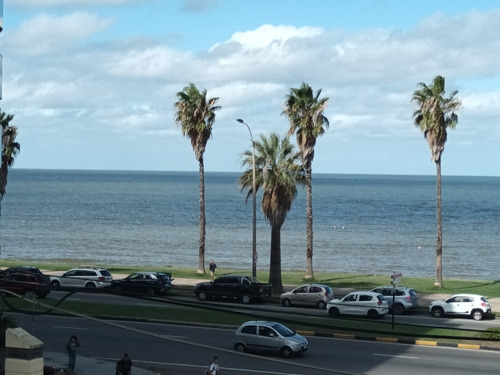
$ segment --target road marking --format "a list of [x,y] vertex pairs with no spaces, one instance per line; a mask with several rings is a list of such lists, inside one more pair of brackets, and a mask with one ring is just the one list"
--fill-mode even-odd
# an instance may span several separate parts
[[70,326],[52,326],[55,328],[69,329],[80,330],[89,330],[86,328]]
[[419,357],[409,356],[395,355],[381,354],[377,353],[373,353],[374,356],[389,357],[394,358],[411,359],[419,359]]

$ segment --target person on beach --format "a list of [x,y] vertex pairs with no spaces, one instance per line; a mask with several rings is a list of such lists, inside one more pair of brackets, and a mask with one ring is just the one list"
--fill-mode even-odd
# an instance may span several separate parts
[[66,345],[66,351],[68,355],[68,368],[74,372],[76,360],[76,353],[77,347],[80,347],[80,343],[78,338],[76,335],[72,335],[74,336],[71,336],[67,344]]
[[210,269],[211,278],[214,279],[215,277],[215,270],[217,267],[217,266],[212,259],[211,261],[210,259],[209,271]]
[[116,366],[116,375],[131,375],[131,371],[132,363],[131,359],[129,357],[128,353],[125,353],[122,358],[118,362]]
[[218,356],[214,356],[213,358],[213,362],[210,365],[207,370],[206,375],[215,375],[219,374],[219,360]]

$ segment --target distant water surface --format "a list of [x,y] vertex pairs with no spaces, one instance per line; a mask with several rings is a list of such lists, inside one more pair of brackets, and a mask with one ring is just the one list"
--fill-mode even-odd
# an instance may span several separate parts
[[[195,172],[172,172],[41,170],[11,169],[6,193],[2,203],[1,233],[2,249],[1,259],[21,259],[26,262],[79,260],[82,264],[198,267],[199,175]],[[313,177],[314,251],[314,270],[378,274],[389,274],[396,270],[406,276],[435,277],[436,207],[436,178],[431,176],[346,175],[320,174]],[[461,177],[443,176],[443,275],[448,278],[499,279],[497,269],[500,264],[500,177]],[[238,173],[209,173],[205,174],[207,234],[206,239],[206,260],[214,259],[221,273],[227,268],[251,268],[252,206],[238,186]],[[305,266],[305,191],[299,187],[299,194],[282,228],[282,267],[286,270],[303,270]],[[261,194],[258,198],[257,223],[258,269],[269,269],[270,227],[260,210]]]

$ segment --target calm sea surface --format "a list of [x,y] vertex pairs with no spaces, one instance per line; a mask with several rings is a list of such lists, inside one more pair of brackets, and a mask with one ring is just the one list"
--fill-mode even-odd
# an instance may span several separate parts
[[[83,264],[102,265],[127,265],[197,267],[199,201],[198,172],[65,171],[11,169],[6,193],[1,206],[1,239],[3,259],[20,259],[27,263],[34,261],[78,261]],[[313,177],[314,251],[314,270],[385,274],[396,271],[408,276],[435,277],[436,207],[435,176],[341,175],[320,174]],[[459,177],[443,176],[443,275],[448,278],[499,279],[500,251],[500,177]],[[207,221],[206,260],[214,259],[221,273],[227,268],[251,268],[252,216],[251,200],[247,203],[237,184],[239,173],[206,173],[206,215]],[[299,194],[282,228],[282,267],[286,270],[305,270],[305,191],[299,187]],[[258,198],[257,229],[258,269],[269,269],[270,228],[260,209],[261,194]]]

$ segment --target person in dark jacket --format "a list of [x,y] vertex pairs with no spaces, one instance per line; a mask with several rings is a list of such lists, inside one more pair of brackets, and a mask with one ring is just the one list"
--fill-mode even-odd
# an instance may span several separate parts
[[131,371],[132,363],[131,359],[129,357],[128,353],[125,353],[122,358],[123,359],[120,359],[116,365],[116,375],[131,375]]

